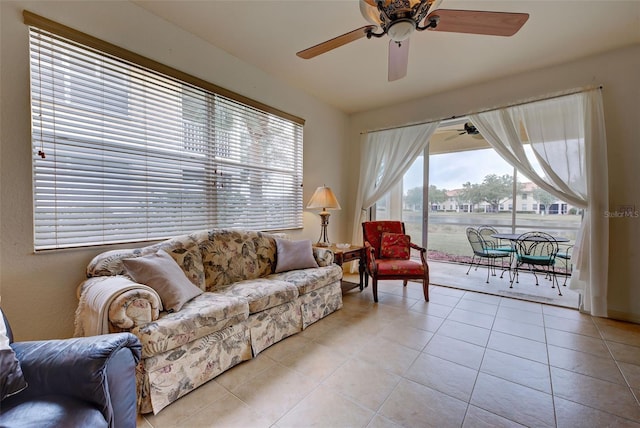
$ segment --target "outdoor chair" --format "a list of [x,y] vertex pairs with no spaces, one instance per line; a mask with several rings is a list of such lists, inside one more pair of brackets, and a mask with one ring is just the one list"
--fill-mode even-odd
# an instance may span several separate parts
[[[422,280],[424,300],[429,302],[429,270],[426,259],[426,249],[410,242],[410,236],[406,235],[404,223],[400,221],[371,221],[362,223],[365,257],[366,285],[369,275],[372,279],[372,288],[374,301],[378,302],[377,288],[379,280],[387,280],[402,279],[404,287],[410,279]],[[411,259],[411,249],[418,251],[420,255],[420,261]]]
[[476,271],[482,259],[487,259],[487,276],[486,283],[489,283],[489,275],[495,276],[495,263],[497,259],[511,258],[511,254],[510,251],[495,249],[494,245],[485,241],[477,229],[469,226],[466,230],[467,238],[473,251],[472,259],[468,270],[466,274],[468,275],[475,262],[476,266]]
[[544,272],[550,279],[552,283],[552,288],[558,288],[558,295],[562,295],[557,279],[555,268],[556,259],[558,252],[558,242],[550,235],[543,232],[528,232],[521,235],[515,242],[515,264],[510,286],[512,289],[514,280],[517,281],[520,269],[523,265],[527,265],[534,276],[536,280],[536,286],[539,284],[537,272]]
[[571,260],[573,248],[573,244],[562,244],[558,243],[559,249],[556,258],[560,259],[564,262],[565,278],[562,286],[566,286],[567,279],[571,276],[573,266]]

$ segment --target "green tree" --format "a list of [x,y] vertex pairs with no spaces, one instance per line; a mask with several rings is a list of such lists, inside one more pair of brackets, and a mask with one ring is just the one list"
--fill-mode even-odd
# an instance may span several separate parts
[[484,200],[483,198],[480,184],[467,182],[463,184],[463,189],[459,193],[457,198],[460,205],[461,204],[468,203],[472,206],[476,205],[480,203]]
[[533,197],[540,205],[544,205],[546,213],[549,211],[549,206],[557,200],[557,198],[541,188],[535,188],[532,193]]
[[434,185],[430,185],[429,188],[428,197],[430,205],[435,205],[443,203],[448,199],[447,193],[447,189],[439,189]]
[[480,187],[480,192],[483,201],[488,203],[492,206],[492,211],[497,212],[501,201],[512,196],[513,186],[513,178],[511,175],[507,174],[500,176],[493,174],[486,175]]
[[415,187],[407,190],[406,195],[404,195],[404,205],[411,208],[415,210],[422,210],[423,194],[423,187],[421,186],[419,187]]

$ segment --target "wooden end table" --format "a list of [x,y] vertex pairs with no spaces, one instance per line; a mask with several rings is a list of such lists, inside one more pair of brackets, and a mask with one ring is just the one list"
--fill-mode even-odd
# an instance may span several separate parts
[[359,286],[359,291],[363,291],[363,281],[365,270],[364,246],[351,245],[349,248],[339,248],[334,244],[323,247],[315,245],[313,247],[330,249],[335,254],[335,263],[341,266],[345,263],[357,260],[359,261],[359,283],[355,283],[348,281],[342,281],[341,285],[343,293]]

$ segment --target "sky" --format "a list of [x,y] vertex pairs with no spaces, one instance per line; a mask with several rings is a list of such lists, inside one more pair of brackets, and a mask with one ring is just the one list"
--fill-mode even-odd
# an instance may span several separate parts
[[[430,155],[430,171],[429,184],[434,185],[439,189],[449,190],[462,188],[464,183],[469,181],[473,184],[482,182],[487,175],[494,174],[500,176],[506,174],[513,175],[513,168],[492,149],[488,149]],[[422,186],[423,159],[421,155],[404,176],[403,189],[405,193],[409,189]],[[541,174],[540,170],[532,159],[530,147],[525,147],[525,151],[528,155],[530,162],[534,163],[534,168]],[[519,173],[518,178],[519,182],[531,181]]]
[[[506,174],[513,175],[513,168],[507,163],[492,149],[478,150],[434,155],[430,155],[430,185],[434,185],[438,188],[450,190],[460,188],[468,181],[472,183],[481,183],[486,175],[492,174],[501,175]],[[404,176],[403,187],[405,192],[409,189],[422,186],[423,158],[421,155]]]

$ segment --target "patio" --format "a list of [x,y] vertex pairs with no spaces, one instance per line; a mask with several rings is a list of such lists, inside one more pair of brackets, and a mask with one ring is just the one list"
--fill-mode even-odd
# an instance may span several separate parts
[[[514,283],[513,288],[509,288],[509,278],[507,273],[500,279],[501,270],[496,269],[496,276],[490,276],[489,284],[486,283],[486,267],[482,265],[477,269],[473,268],[466,274],[469,265],[458,263],[429,260],[430,276],[430,284],[440,286],[478,292],[488,294],[569,308],[577,310],[579,302],[579,294],[566,286],[562,286],[564,275],[558,275],[562,296],[558,295],[557,288],[551,288],[551,282],[539,275],[539,286],[536,286],[533,274],[525,271],[520,273],[518,283]],[[357,282],[357,275],[345,274],[345,280],[352,282]]]

